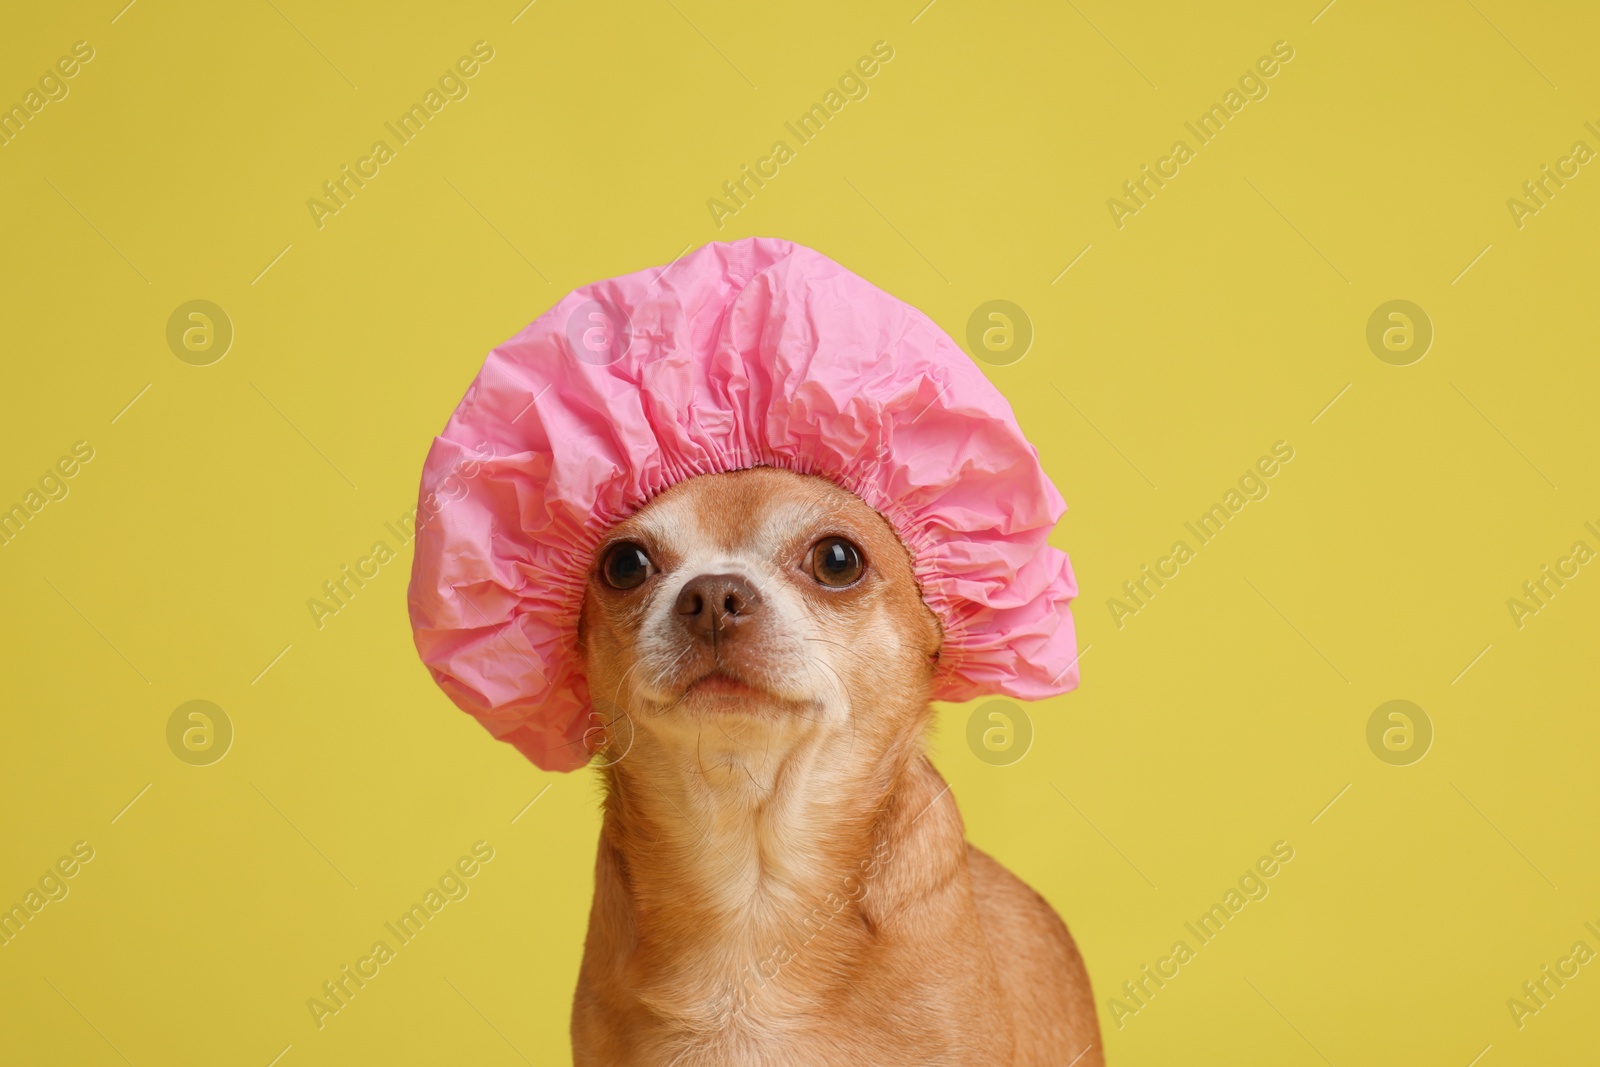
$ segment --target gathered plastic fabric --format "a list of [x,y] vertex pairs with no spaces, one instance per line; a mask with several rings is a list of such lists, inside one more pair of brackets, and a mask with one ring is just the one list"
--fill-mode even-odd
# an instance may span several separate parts
[[581,287],[491,353],[430,452],[423,471],[409,606],[417,649],[437,682],[456,704],[543,769],[572,770],[585,764],[598,737],[577,645],[579,612],[603,533],[671,485],[701,474],[767,466],[824,476],[855,494],[889,521],[910,553],[924,600],[944,628],[934,696],[956,702],[992,693],[1037,700],[1077,685],[1076,642],[1068,604],[1077,591],[1067,555],[1046,543],[1065,506],[1000,393],[931,319],[814,251],[780,239],[752,238],[707,245],[673,263]]

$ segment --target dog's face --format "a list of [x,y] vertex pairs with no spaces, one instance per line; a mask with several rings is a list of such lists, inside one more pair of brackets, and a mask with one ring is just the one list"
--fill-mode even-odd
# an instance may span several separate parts
[[693,745],[702,757],[726,754],[815,733],[847,732],[886,743],[925,711],[940,640],[939,624],[921,599],[908,554],[887,522],[857,497],[826,480],[769,467],[694,477],[665,491],[603,538],[587,588],[580,630],[591,699],[614,744],[631,745],[635,729],[669,745]]

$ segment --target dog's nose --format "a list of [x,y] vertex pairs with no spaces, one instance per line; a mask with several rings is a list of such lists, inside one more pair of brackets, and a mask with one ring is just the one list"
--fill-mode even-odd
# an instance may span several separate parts
[[730,574],[704,574],[693,578],[684,585],[676,600],[675,611],[686,628],[698,639],[711,642],[745,624],[759,611],[760,597],[754,588],[741,577]]

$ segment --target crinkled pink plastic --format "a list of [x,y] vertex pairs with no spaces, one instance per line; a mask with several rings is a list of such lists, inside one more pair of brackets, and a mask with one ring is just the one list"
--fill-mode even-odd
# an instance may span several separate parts
[[911,554],[923,596],[945,631],[934,696],[956,702],[991,693],[1033,700],[1071,690],[1078,682],[1074,628],[1068,606],[1077,592],[1068,557],[1046,541],[1065,507],[1004,399],[958,346],[926,316],[810,249],[781,240],[754,238],[706,245],[674,263],[579,288],[491,353],[429,455],[424,468],[409,605],[416,646],[437,682],[456,704],[545,770],[572,770],[586,763],[596,738],[577,641],[577,617],[602,533],[664,489],[693,476],[763,465],[826,476],[888,518]]

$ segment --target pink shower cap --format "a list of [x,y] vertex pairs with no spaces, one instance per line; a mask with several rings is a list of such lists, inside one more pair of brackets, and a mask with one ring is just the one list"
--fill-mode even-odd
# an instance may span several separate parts
[[990,693],[1037,700],[1077,685],[1076,644],[1068,603],[1077,592],[1068,557],[1046,541],[1065,507],[1002,396],[953,341],[924,315],[811,249],[776,239],[751,238],[707,245],[669,265],[587,285],[570,294],[491,354],[427,457],[423,473],[409,605],[416,647],[437,682],[456,704],[545,770],[572,770],[586,763],[598,739],[577,644],[579,614],[596,547],[606,531],[674,483],[702,474],[768,466],[826,477],[856,495],[890,521],[912,558],[923,598],[944,629],[934,697],[959,702]]

